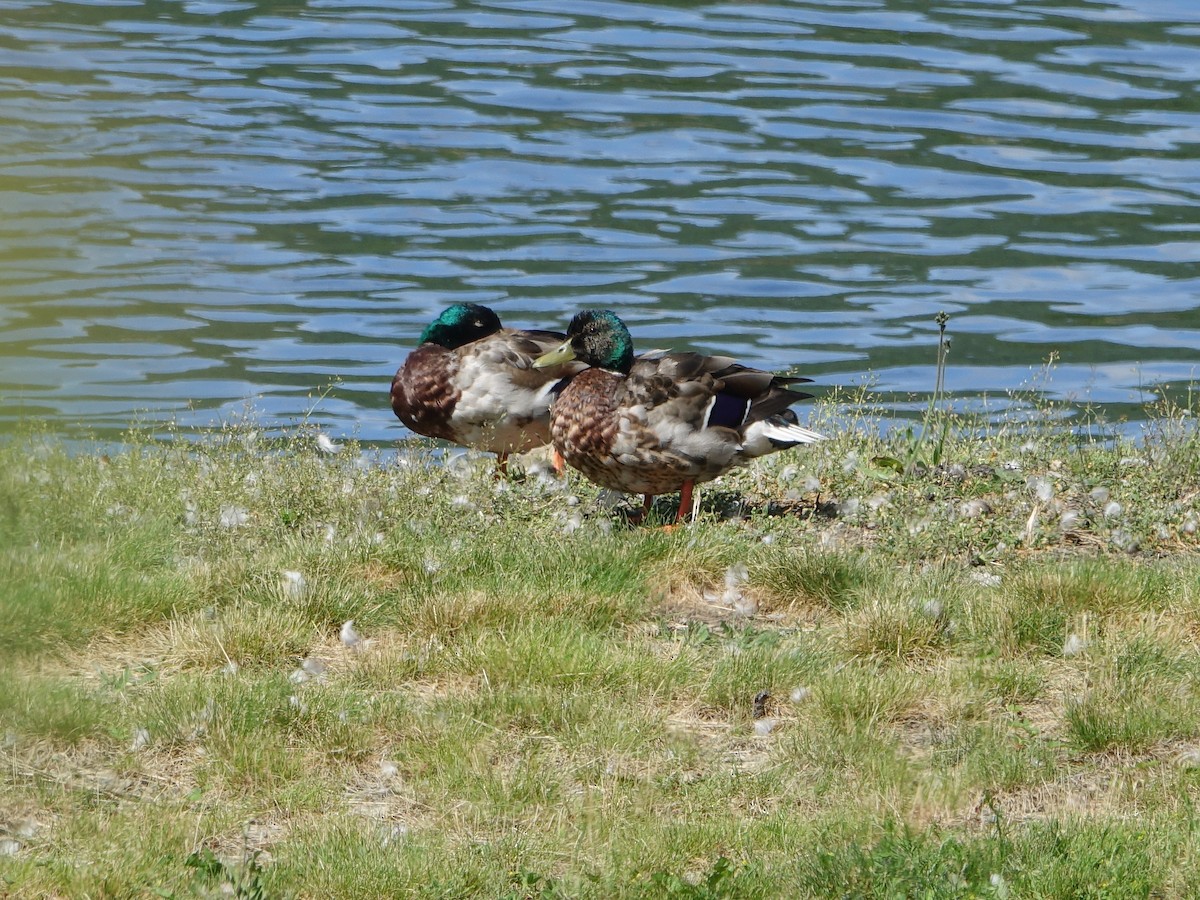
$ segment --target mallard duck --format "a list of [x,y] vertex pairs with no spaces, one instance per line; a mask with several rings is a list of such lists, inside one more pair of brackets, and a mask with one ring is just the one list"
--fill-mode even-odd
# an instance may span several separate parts
[[584,368],[584,364],[567,362],[533,369],[533,360],[560,345],[566,336],[559,332],[505,329],[493,310],[477,304],[456,304],[443,311],[421,334],[419,343],[396,372],[390,388],[391,405],[397,417],[415,433],[498,454],[498,471],[505,472],[508,454],[523,452],[550,443],[549,410],[553,389],[562,377]]
[[618,491],[645,494],[643,514],[649,510],[655,494],[681,491],[678,522],[690,511],[693,488],[755,458],[793,446],[823,440],[823,436],[799,425],[790,405],[811,395],[787,389],[809,378],[785,377],[739,365],[732,358],[688,352],[656,352],[634,359],[632,339],[624,323],[610,310],[589,310],[578,313],[571,322],[565,339],[557,348],[539,357],[533,366],[551,369],[576,360],[590,367],[570,378],[552,404],[550,426],[554,447],[569,464],[597,484]]

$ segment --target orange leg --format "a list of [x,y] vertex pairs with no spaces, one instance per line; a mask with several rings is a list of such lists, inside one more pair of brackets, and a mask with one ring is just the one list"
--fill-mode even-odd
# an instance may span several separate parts
[[676,524],[681,523],[691,512],[693,501],[693,497],[694,481],[687,481],[681,486],[680,503],[676,519]]
[[563,455],[559,452],[557,448],[552,448],[551,462],[554,472],[559,476],[564,475],[566,463]]

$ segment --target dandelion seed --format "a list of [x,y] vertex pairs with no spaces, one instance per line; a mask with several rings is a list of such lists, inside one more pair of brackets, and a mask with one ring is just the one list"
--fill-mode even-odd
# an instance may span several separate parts
[[322,658],[306,657],[301,661],[300,668],[307,675],[314,678],[320,678],[325,675],[327,668],[327,664]]
[[783,482],[792,480],[798,475],[798,468],[793,465],[789,465],[781,470],[778,477],[779,481]]
[[580,501],[578,496],[572,494],[568,496],[565,500],[566,505],[569,507],[575,507],[579,505]]
[[1184,533],[1190,535],[1195,535],[1200,524],[1195,516],[1189,515],[1184,521],[1181,527]]
[[921,606],[921,613],[932,620],[940,620],[944,614],[944,608],[942,602],[935,598],[931,598],[924,601]]
[[1048,478],[1031,476],[1027,481],[1027,486],[1033,490],[1038,501],[1044,503],[1048,503],[1054,498],[1054,486]]
[[861,506],[861,498],[850,498],[842,501],[838,505],[838,515],[845,517],[852,517],[858,514]]
[[992,873],[989,880],[992,887],[998,900],[1007,900],[1010,895],[1010,890],[1006,881],[1000,873]]
[[223,674],[232,676],[237,675],[240,670],[239,664],[234,660],[230,659],[222,669]]
[[596,503],[598,508],[603,511],[611,511],[620,503],[624,500],[625,495],[621,492],[605,488],[600,491],[596,499]]
[[289,698],[289,706],[301,714],[307,713],[308,709],[307,705],[302,700],[298,695],[293,694]]
[[1077,633],[1072,632],[1067,638],[1062,649],[1062,657],[1074,657],[1083,653],[1087,647],[1087,641]]
[[737,588],[748,580],[748,568],[744,562],[731,565],[726,571],[724,578],[725,584],[727,589]]
[[19,841],[9,838],[4,839],[0,839],[0,857],[9,856],[15,856],[20,850],[22,845]]
[[1082,519],[1080,513],[1074,510],[1067,510],[1062,514],[1059,524],[1060,530],[1064,532],[1071,532],[1077,529]]
[[732,606],[734,611],[737,615],[749,617],[757,614],[759,607],[757,599],[752,596],[748,596],[737,592],[736,598],[733,598]]
[[399,774],[399,769],[395,763],[387,760],[382,760],[380,763],[380,771],[382,776],[389,779],[394,778]]
[[877,511],[890,505],[891,504],[890,495],[883,493],[874,495],[867,500],[867,504],[870,510]]
[[769,545],[774,543],[774,535],[770,534],[762,535],[760,539],[761,543]]
[[855,451],[850,451],[843,460],[842,466],[843,472],[847,474],[853,473],[857,468],[859,464],[859,456]]
[[803,491],[806,493],[817,493],[821,491],[822,485],[820,480],[816,477],[812,475],[808,475],[803,482]]
[[438,560],[431,556],[426,556],[423,561],[423,566],[424,570],[427,575],[432,575],[436,573],[440,570],[441,564]]
[[385,848],[393,844],[403,841],[409,835],[409,829],[407,825],[401,824],[395,824],[381,839],[381,845]]
[[359,633],[354,627],[353,619],[345,621],[340,630],[340,639],[344,646],[353,650],[360,649],[363,643],[363,639]]
[[982,586],[992,588],[999,587],[1001,583],[1001,576],[996,573],[987,571],[980,569],[976,569],[969,574],[969,579],[974,582]]
[[780,720],[774,717],[765,717],[754,721],[753,726],[754,731],[757,736],[763,737],[767,736],[779,726]]
[[18,837],[25,838],[33,838],[41,827],[39,822],[31,818],[26,818],[18,823],[14,830],[14,834]]
[[289,682],[296,684],[302,684],[308,681],[310,678],[309,674],[301,668],[298,668],[289,675]]
[[1118,528],[1113,530],[1110,536],[1110,542],[1118,549],[1124,552],[1133,552],[1137,550],[1139,546],[1139,540],[1123,528]]
[[577,511],[570,516],[566,518],[561,531],[566,535],[572,534],[581,528],[583,524],[582,512]]
[[296,601],[304,599],[308,591],[308,585],[303,573],[297,570],[284,570],[281,575],[280,584],[280,589],[284,599]]
[[1001,466],[1004,470],[1011,471],[1021,471],[1022,466],[1019,460],[1010,460],[1003,463]]
[[811,692],[809,688],[801,686],[799,686],[791,690],[790,699],[793,704],[798,704],[804,701],[809,697]]
[[1124,457],[1119,460],[1118,465],[1125,467],[1145,467],[1149,465],[1149,461],[1147,459],[1138,457]]
[[1104,515],[1108,518],[1116,518],[1122,515],[1123,509],[1122,505],[1116,501],[1111,501],[1104,506]]
[[226,505],[221,508],[219,516],[219,520],[221,527],[228,528],[234,528],[242,526],[248,523],[249,519],[249,514],[246,509],[239,507]]
[[1104,506],[1110,500],[1110,492],[1107,487],[1099,486],[1090,491],[1089,496],[1092,501],[1099,506]]
[[463,494],[455,496],[451,501],[451,505],[456,508],[466,510],[472,510],[476,509],[476,504]]
[[959,510],[961,515],[966,518],[973,518],[980,517],[991,512],[992,508],[987,501],[980,498],[976,498],[964,502],[960,506]]
[[1200,748],[1192,748],[1180,754],[1178,761],[1181,765],[1187,768],[1200,768]]
[[151,737],[149,731],[144,728],[137,728],[134,732],[132,741],[130,747],[130,752],[138,752],[145,748],[150,742]]

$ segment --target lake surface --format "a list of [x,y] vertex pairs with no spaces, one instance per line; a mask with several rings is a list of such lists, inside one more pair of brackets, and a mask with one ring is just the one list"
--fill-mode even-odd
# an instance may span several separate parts
[[[0,432],[33,418],[68,436],[114,437],[132,421],[200,427],[248,413],[270,428],[308,421],[380,445],[407,436],[386,403],[389,378],[426,323],[452,301],[484,302],[511,325],[562,328],[579,307],[617,308],[642,347],[677,346],[732,353],[752,365],[813,375],[820,390],[871,382],[898,411],[917,409],[934,385],[938,310],[950,313],[948,387],[959,405],[1005,412],[1011,390],[1032,389],[1136,419],[1164,384],[1182,391],[1200,369],[1200,7],[1192,0],[637,3],[578,0],[531,2],[29,2],[1,0],[0,34]],[[1053,354],[1058,362],[1049,381],[1036,374]]]

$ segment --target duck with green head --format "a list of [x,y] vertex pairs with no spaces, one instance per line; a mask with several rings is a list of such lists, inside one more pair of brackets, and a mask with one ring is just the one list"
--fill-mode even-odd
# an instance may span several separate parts
[[567,362],[534,369],[533,361],[561,344],[565,336],[558,332],[504,328],[493,310],[477,304],[466,303],[449,306],[421,333],[419,346],[410,353],[393,378],[390,395],[393,412],[412,432],[497,454],[500,472],[505,471],[508,454],[524,452],[549,443],[549,408],[554,386],[566,375],[582,369],[584,364]]
[[649,510],[655,494],[681,491],[678,522],[690,512],[694,485],[714,478],[759,456],[823,439],[822,435],[800,426],[789,406],[812,395],[790,390],[790,386],[810,379],[780,376],[740,365],[731,358],[688,352],[656,352],[634,358],[632,338],[622,320],[610,310],[586,310],[573,317],[563,343],[534,362],[535,367],[551,369],[574,362],[590,367],[569,378],[552,405],[550,427],[554,447],[570,464],[595,483],[614,490],[645,495],[644,513]]

